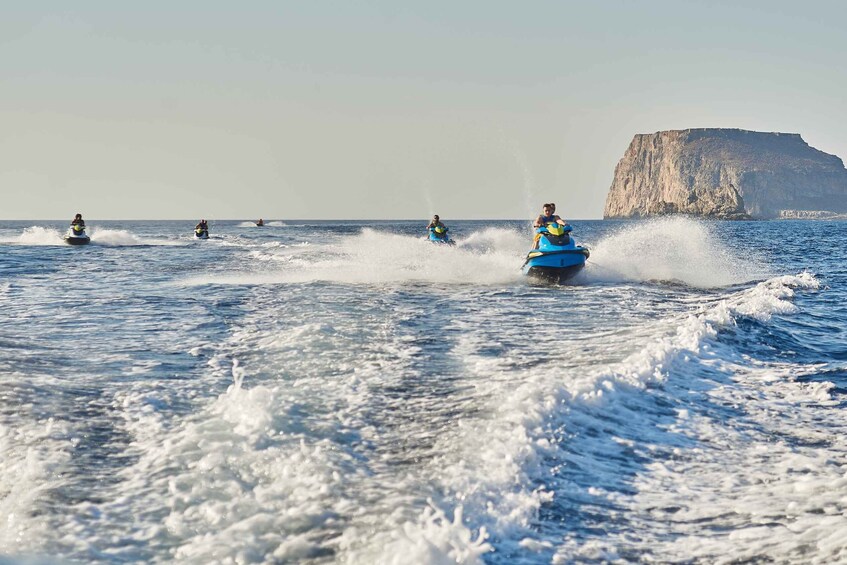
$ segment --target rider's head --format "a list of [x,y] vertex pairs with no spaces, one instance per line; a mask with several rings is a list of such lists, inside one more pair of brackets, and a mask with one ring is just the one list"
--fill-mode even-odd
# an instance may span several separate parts
[[549,216],[550,215],[555,211],[555,205],[549,203],[545,203],[542,208],[545,215]]
[[81,219],[82,217],[81,213],[77,213],[75,216],[75,219]]

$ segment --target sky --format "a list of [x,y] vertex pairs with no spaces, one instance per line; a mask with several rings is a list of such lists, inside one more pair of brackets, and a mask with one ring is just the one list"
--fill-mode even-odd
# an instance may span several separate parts
[[634,135],[672,129],[719,127],[798,133],[813,147],[847,159],[847,3],[832,1],[615,0],[595,1],[324,1],[38,2],[4,5],[0,30],[0,219],[64,219],[79,211],[88,219],[427,219],[436,212],[444,219],[517,219],[536,215],[544,202],[556,201],[558,213],[568,219],[600,219],[615,167]]

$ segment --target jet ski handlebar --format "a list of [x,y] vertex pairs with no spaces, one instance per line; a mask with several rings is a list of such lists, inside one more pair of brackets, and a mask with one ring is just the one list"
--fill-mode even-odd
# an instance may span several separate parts
[[548,223],[547,225],[536,227],[536,233],[550,233],[554,235],[560,235],[572,232],[573,228],[568,224],[563,225],[556,223]]

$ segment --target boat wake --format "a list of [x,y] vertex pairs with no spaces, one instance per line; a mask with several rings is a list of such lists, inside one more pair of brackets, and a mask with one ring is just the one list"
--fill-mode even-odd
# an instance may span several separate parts
[[185,242],[178,241],[162,238],[157,238],[141,237],[126,230],[102,229],[93,229],[91,232],[91,239],[92,243],[108,246],[176,246],[185,245]]
[[[257,246],[250,255],[251,260],[260,265],[260,271],[247,274],[241,272],[215,277],[217,284],[275,284],[321,282],[331,282],[351,284],[371,284],[414,283],[498,285],[521,282],[520,266],[522,245],[518,234],[505,230],[490,229],[474,235],[454,246],[435,245],[419,237],[387,233],[365,228],[361,233],[328,244],[323,242],[273,247]],[[187,279],[186,284],[209,284],[206,277]],[[276,262],[276,269],[268,271],[267,262]]]
[[7,239],[4,243],[9,243],[30,246],[42,246],[65,245],[64,238],[64,232],[55,229],[38,226],[32,226],[25,229],[19,236]]
[[[87,230],[91,239],[91,243],[107,246],[176,246],[185,245],[185,242],[161,237],[153,238],[138,236],[126,230],[119,230],[100,228],[94,228],[89,226]],[[39,226],[32,226],[25,229],[19,236],[6,239],[1,243],[15,244],[29,246],[44,246],[67,245],[64,239],[65,231]]]
[[[436,381],[416,371],[415,360],[421,353],[416,337],[399,332],[423,314],[394,310],[388,301],[383,312],[351,312],[350,328],[338,314],[324,323],[313,322],[314,304],[297,305],[304,313],[290,312],[285,332],[273,331],[261,317],[268,307],[256,306],[257,319],[245,325],[217,355],[215,370],[224,372],[232,359],[233,386],[210,406],[210,414],[183,429],[184,439],[169,439],[169,448],[183,453],[158,454],[138,477],[157,476],[156,465],[188,456],[177,484],[204,484],[216,492],[232,492],[226,515],[231,528],[249,522],[254,533],[266,527],[278,554],[286,559],[316,557],[322,549],[321,532],[337,530],[330,552],[346,561],[390,563],[400,554],[414,562],[481,562],[496,538],[498,558],[505,562],[535,553],[544,562],[620,560],[622,553],[684,560],[691,546],[705,562],[735,551],[732,536],[697,539],[698,528],[674,521],[675,508],[719,530],[731,531],[737,500],[749,501],[747,522],[763,521],[802,502],[793,488],[812,480],[818,489],[834,478],[823,461],[812,474],[786,479],[780,468],[768,468],[767,437],[744,431],[790,394],[803,401],[829,402],[828,385],[795,383],[789,369],[738,362],[738,353],[722,341],[722,334],[745,318],[762,322],[796,313],[795,292],[814,292],[820,283],[809,273],[779,277],[693,305],[693,309],[624,329],[631,352],[619,361],[592,365],[580,355],[597,358],[598,339],[551,323],[539,327],[524,310],[502,301],[495,326],[474,318],[452,320],[448,327],[455,338],[442,340],[437,359],[451,358],[456,365]],[[210,534],[224,547],[226,532],[208,521],[211,502],[198,502],[196,508],[170,516],[173,531],[203,532],[186,543],[182,557],[203,557]],[[720,500],[726,450],[745,466],[753,463],[762,485],[781,480],[785,486],[763,501],[764,490],[739,484]],[[257,506],[259,492],[265,505],[299,508],[299,519],[309,527],[298,549],[290,542],[297,534],[271,513],[260,524],[239,509]],[[533,352],[490,352],[530,331],[545,353],[541,364],[518,362]],[[747,532],[756,549],[744,554],[753,561],[769,554],[775,526]],[[804,535],[781,536],[781,550],[795,551],[811,537],[823,542],[833,529],[821,526]],[[754,395],[763,404],[729,418],[721,410],[738,407],[734,394]],[[355,321],[373,314],[385,320],[378,336],[362,335]],[[409,248],[408,237],[363,233],[362,239],[375,238],[383,250],[395,236],[400,247]],[[549,509],[572,517],[557,530],[543,521],[543,514]],[[644,540],[631,540],[627,534],[658,512],[663,520],[644,528]],[[259,484],[248,493],[232,486],[233,477],[248,475]],[[392,411],[422,410],[426,418],[401,418]],[[699,490],[678,498],[693,473]],[[270,473],[270,460],[290,461],[288,466]],[[791,465],[790,452],[780,449],[780,466]],[[803,502],[803,508],[825,503],[823,489],[814,502]],[[415,386],[424,386],[430,399],[415,397]],[[332,521],[310,511],[324,507]],[[372,492],[380,492],[380,505],[369,499]],[[809,457],[793,456],[809,468]],[[604,509],[619,508],[613,520]],[[352,307],[343,292],[337,299]],[[323,308],[333,295],[320,298]]]
[[[807,323],[833,304],[832,280],[805,272],[767,278],[765,264],[710,236],[707,223],[663,219],[596,238],[582,287],[550,288],[527,285],[519,269],[531,240],[529,231],[484,227],[458,234],[456,247],[430,244],[411,226],[405,234],[348,225],[259,238],[233,233],[185,249],[106,254],[132,261],[132,270],[100,269],[80,297],[61,290],[88,265],[0,281],[0,301],[9,311],[1,397],[10,399],[0,417],[0,504],[9,520],[0,522],[0,552],[20,561],[42,553],[78,561],[426,563],[715,562],[843,562],[847,522],[841,501],[847,457],[847,427],[833,379],[844,376],[843,347],[831,325]],[[12,254],[57,257],[74,265],[79,255],[61,250],[12,248]],[[107,229],[99,234],[114,245],[148,245],[133,233]],[[62,235],[42,228],[28,233],[35,241],[55,241]],[[76,371],[67,378],[68,351],[77,359]],[[184,242],[189,235],[173,227],[172,241]],[[181,273],[197,273],[197,280],[180,280]]]
[[[358,234],[335,240],[312,239],[307,243],[280,245],[255,244],[248,257],[261,267],[253,271],[219,275],[214,281],[221,284],[275,284],[321,282],[356,284],[424,283],[443,284],[511,285],[527,280],[519,272],[532,241],[532,235],[504,228],[486,228],[454,238],[457,244],[453,247],[432,245],[423,238],[365,228]],[[586,267],[573,281],[577,284],[635,282],[660,282],[702,288],[717,288],[763,280],[772,275],[763,261],[751,256],[741,257],[710,232],[707,224],[684,218],[662,219],[625,228],[588,246],[592,252]],[[197,277],[186,284],[206,284],[208,279]]]
[[765,279],[773,275],[762,260],[751,254],[741,256],[729,249],[714,232],[708,223],[680,217],[657,219],[622,228],[591,246],[591,255],[585,272],[588,281],[609,282],[640,281],[658,281],[676,283],[702,288],[722,287]]

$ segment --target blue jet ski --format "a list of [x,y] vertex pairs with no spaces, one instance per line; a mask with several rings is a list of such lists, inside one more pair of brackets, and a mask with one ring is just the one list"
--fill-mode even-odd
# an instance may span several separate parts
[[442,244],[455,245],[455,242],[451,239],[449,237],[447,232],[448,228],[441,226],[437,226],[429,228],[429,241],[435,243]]
[[201,228],[197,228],[196,230],[195,228],[195,238],[198,239],[209,239],[209,235],[208,230],[205,230]]
[[576,245],[570,234],[572,227],[568,225],[561,225],[557,223],[551,223],[536,229],[537,248],[530,251],[522,268],[522,272],[526,275],[543,281],[557,284],[562,283],[574,276],[583,268],[589,256],[588,248]]
[[85,225],[72,224],[64,238],[65,242],[71,245],[84,245],[90,243],[90,237],[85,232]]

